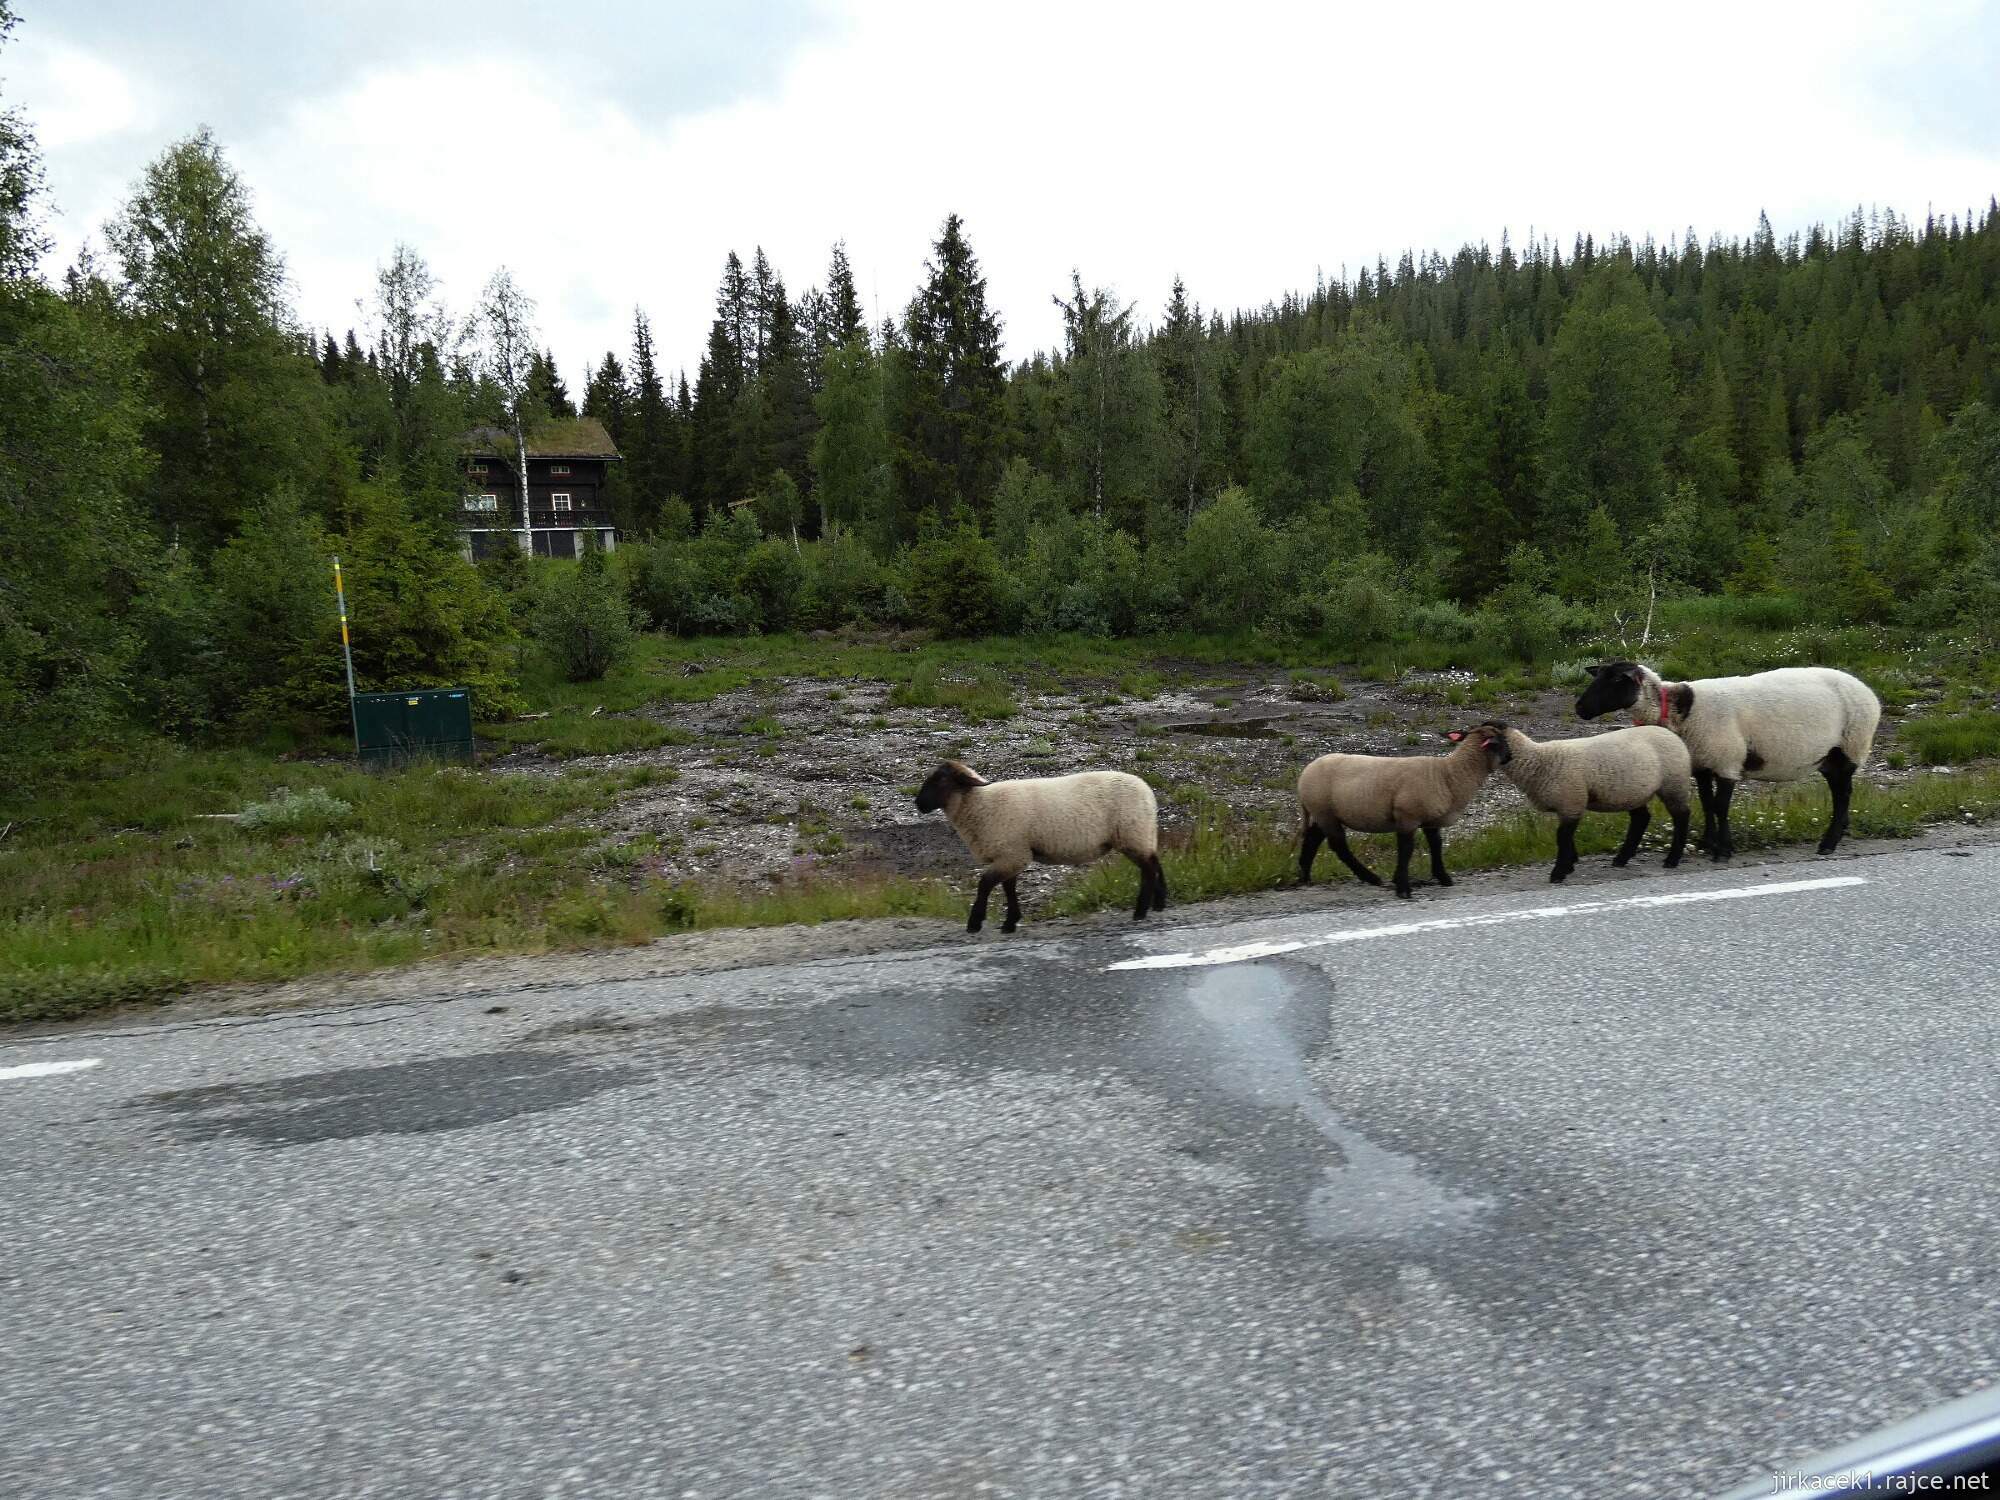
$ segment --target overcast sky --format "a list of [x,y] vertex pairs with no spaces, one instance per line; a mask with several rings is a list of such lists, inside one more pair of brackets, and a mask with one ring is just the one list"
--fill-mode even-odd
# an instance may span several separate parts
[[1400,251],[1544,233],[1744,234],[1765,209],[1781,234],[1864,204],[1961,213],[2000,191],[2000,3],[1598,3],[1105,5],[1025,0],[987,6],[897,0],[756,4],[477,0],[327,0],[314,7],[264,0],[15,0],[22,23],[4,60],[4,99],[24,106],[47,154],[59,267],[113,213],[148,158],[206,121],[253,188],[258,215],[287,259],[302,319],[345,330],[396,240],[414,244],[463,308],[503,262],[538,300],[540,329],[575,389],[585,360],[627,349],[634,304],[650,313],[665,362],[694,373],[725,251],[762,244],[795,293],[821,279],[832,240],[846,239],[864,304],[876,318],[903,307],[943,215],[963,214],[1015,358],[1053,343],[1071,267],[1135,300],[1151,321],[1177,272],[1205,305],[1249,306]]

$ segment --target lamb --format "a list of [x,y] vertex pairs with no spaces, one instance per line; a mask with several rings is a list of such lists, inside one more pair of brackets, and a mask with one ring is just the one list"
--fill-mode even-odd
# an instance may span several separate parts
[[1719,862],[1734,854],[1728,814],[1736,785],[1740,780],[1790,781],[1817,769],[1832,793],[1832,816],[1817,849],[1823,855],[1833,853],[1847,831],[1853,778],[1870,753],[1881,712],[1878,697],[1857,677],[1831,668],[1784,668],[1743,676],[1668,682],[1642,663],[1617,661],[1590,666],[1591,681],[1576,701],[1577,712],[1584,720],[1628,708],[1636,725],[1663,725],[1681,736],[1689,749],[1705,821],[1699,846]]
[[1624,867],[1636,852],[1651,817],[1648,803],[1657,796],[1673,819],[1673,835],[1665,866],[1673,869],[1682,859],[1689,831],[1691,759],[1687,748],[1672,732],[1656,726],[1622,729],[1598,736],[1541,743],[1499,721],[1489,721],[1479,731],[1501,737],[1509,753],[1503,760],[1503,774],[1536,808],[1558,816],[1557,857],[1549,880],[1562,883],[1577,865],[1574,832],[1584,812],[1629,812],[1627,834],[1611,863]]
[[1362,883],[1381,887],[1383,880],[1358,860],[1347,843],[1346,830],[1397,834],[1396,895],[1407,900],[1411,895],[1409,872],[1416,829],[1425,833],[1433,878],[1440,887],[1453,884],[1444,864],[1441,829],[1457,822],[1506,749],[1502,740],[1490,734],[1456,731],[1445,736],[1458,747],[1444,756],[1394,757],[1333,753],[1314,760],[1301,773],[1297,787],[1301,821],[1300,882],[1307,885],[1321,841],[1329,841],[1335,854]]
[[941,811],[983,869],[966,927],[971,934],[981,931],[994,885],[1003,885],[1007,904],[1002,932],[1014,933],[1022,916],[1015,881],[1029,863],[1087,865],[1115,849],[1130,858],[1141,871],[1135,921],[1165,907],[1167,887],[1158,852],[1157,804],[1152,789],[1139,776],[1113,771],[1086,772],[1057,777],[991,782],[957,760],[945,760],[924,783],[915,799],[919,812]]

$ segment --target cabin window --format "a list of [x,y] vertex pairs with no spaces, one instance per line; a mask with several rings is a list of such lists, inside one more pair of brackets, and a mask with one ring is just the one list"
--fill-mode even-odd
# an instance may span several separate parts
[[551,467],[551,473],[555,475],[567,475],[571,472],[569,464],[553,464]]
[[496,494],[477,494],[464,496],[464,509],[470,512],[489,513],[497,513],[498,506]]
[[476,476],[483,476],[487,470],[486,462],[474,460],[467,463],[467,473]]
[[572,501],[570,493],[555,493],[551,496],[553,509],[558,512],[568,512],[572,510]]

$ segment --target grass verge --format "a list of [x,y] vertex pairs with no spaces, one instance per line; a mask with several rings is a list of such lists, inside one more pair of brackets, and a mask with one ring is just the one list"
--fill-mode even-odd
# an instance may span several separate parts
[[[1291,822],[1239,819],[1217,800],[1202,804],[1192,829],[1168,838],[1163,854],[1173,900],[1191,902],[1282,888],[1296,880],[1297,834]],[[1892,788],[1857,786],[1851,813],[1851,838],[1910,838],[1931,824],[1987,822],[2000,817],[2000,770],[1924,777]],[[1818,840],[1830,810],[1824,788],[1816,779],[1811,785],[1739,796],[1730,818],[1737,848],[1744,852]],[[1555,855],[1554,819],[1524,811],[1456,838],[1447,835],[1447,862],[1454,873],[1522,866],[1553,866]],[[1122,859],[1102,862],[1078,874],[1062,888],[1050,907],[1052,914],[1078,914],[1130,905],[1136,889],[1132,866]],[[1623,814],[1586,817],[1577,832],[1577,848],[1582,855],[1606,855],[1617,848],[1627,824]],[[1394,838],[1380,835],[1352,839],[1357,855],[1386,879],[1394,871]],[[1657,812],[1642,849],[1657,858],[1667,847],[1671,828]],[[1353,880],[1336,859],[1323,851],[1314,868],[1315,881]],[[1412,868],[1422,877],[1429,867],[1421,847]]]
[[1955,765],[2000,755],[2000,712],[1984,711],[1948,717],[1925,717],[1903,720],[1900,732],[1903,740],[1911,746],[1919,763],[1933,766]]

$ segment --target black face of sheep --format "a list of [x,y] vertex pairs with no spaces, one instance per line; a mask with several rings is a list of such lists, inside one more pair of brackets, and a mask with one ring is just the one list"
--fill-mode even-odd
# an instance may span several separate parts
[[1476,726],[1472,730],[1446,732],[1445,738],[1454,744],[1461,743],[1470,736],[1478,736],[1482,742],[1482,748],[1494,757],[1494,765],[1503,765],[1512,759],[1512,751],[1505,737],[1506,725],[1498,721],[1489,721]]
[[1628,661],[1619,661],[1587,667],[1592,679],[1576,702],[1576,712],[1581,719],[1590,720],[1605,714],[1629,709],[1638,701],[1642,679],[1639,665]]
[[982,779],[961,763],[954,761],[945,761],[931,774],[919,789],[915,799],[917,810],[923,814],[941,810],[951,792],[980,784]]

